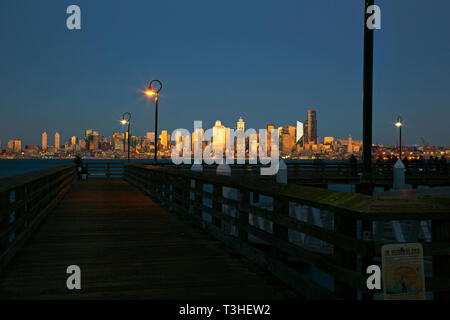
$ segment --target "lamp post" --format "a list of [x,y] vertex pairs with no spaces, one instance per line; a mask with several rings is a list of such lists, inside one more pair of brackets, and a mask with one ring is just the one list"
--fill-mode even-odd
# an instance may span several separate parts
[[374,0],[365,0],[364,37],[364,64],[363,87],[363,170],[361,180],[361,191],[363,194],[372,195],[374,190],[372,172],[372,126],[373,92],[373,62],[374,40],[374,30],[367,26],[367,22],[370,17],[369,8],[374,5]]
[[121,124],[123,125],[127,124],[128,126],[127,131],[127,135],[128,153],[128,164],[130,161],[130,129],[131,113],[127,112],[125,112],[122,116]]
[[403,122],[402,124],[402,119],[400,116],[397,118],[397,122],[395,124],[396,127],[399,128],[399,158],[401,161],[402,157],[402,130]]
[[157,134],[158,130],[157,125],[158,127],[158,107],[159,93],[162,89],[162,85],[161,81],[157,80],[152,80],[150,83],[148,88],[145,92],[146,95],[150,97],[155,97],[155,146],[154,161],[155,165],[157,164],[158,140],[158,136]]

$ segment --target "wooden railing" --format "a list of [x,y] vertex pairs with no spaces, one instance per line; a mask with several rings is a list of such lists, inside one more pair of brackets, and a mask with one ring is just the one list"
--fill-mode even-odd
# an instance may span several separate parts
[[[185,219],[202,228],[280,279],[308,299],[356,299],[359,293],[365,299],[371,299],[380,292],[367,290],[365,270],[369,264],[381,264],[380,258],[382,243],[374,241],[372,232],[362,234],[361,224],[372,231],[374,221],[409,220],[431,220],[432,242],[422,241],[425,257],[431,261],[433,270],[431,276],[427,277],[427,289],[435,299],[450,298],[450,199],[380,199],[362,195],[294,185],[285,185],[257,179],[191,172],[174,168],[131,164],[124,167],[124,179]],[[291,212],[298,207],[314,208],[329,213],[332,217],[331,227],[320,226],[313,221],[299,219]],[[319,247],[300,243],[292,240],[292,233],[301,234],[319,240],[328,245]],[[311,274],[312,270],[318,270],[332,278],[332,286],[318,282]],[[271,205],[263,206],[262,196],[270,199]],[[255,222],[259,219],[265,222],[267,227]],[[237,196],[230,196],[230,190],[236,190]]]
[[123,162],[110,162],[92,161],[90,162],[84,162],[82,165],[86,167],[89,178],[121,178],[123,175]]
[[32,234],[46,215],[55,207],[77,178],[76,170],[74,165],[68,165],[66,166],[61,166],[11,177],[0,179],[0,271],[6,266],[20,248]]

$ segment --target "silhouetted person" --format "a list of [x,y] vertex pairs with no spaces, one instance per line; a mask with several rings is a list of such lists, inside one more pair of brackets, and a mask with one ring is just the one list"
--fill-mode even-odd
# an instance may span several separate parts
[[403,161],[406,171],[408,170],[409,162],[408,158],[405,156],[403,160]]
[[357,161],[356,157],[352,154],[349,160],[350,164],[350,169],[351,175],[356,175],[357,173]]
[[448,175],[448,165],[447,160],[445,156],[442,156],[440,162],[442,168],[442,172],[444,175]]
[[435,167],[435,162],[433,156],[430,156],[428,162],[429,167],[430,171],[434,171]]

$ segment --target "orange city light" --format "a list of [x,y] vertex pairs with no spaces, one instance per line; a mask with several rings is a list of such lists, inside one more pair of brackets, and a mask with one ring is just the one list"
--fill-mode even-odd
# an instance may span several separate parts
[[123,125],[127,124],[127,122],[124,118],[123,120],[122,118],[121,123]]

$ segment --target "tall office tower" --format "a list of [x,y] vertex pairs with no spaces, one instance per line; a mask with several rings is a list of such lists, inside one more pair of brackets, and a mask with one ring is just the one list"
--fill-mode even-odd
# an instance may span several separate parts
[[224,150],[224,148],[226,140],[226,133],[225,128],[222,124],[220,120],[217,120],[213,128],[213,149],[218,151],[220,150]]
[[55,144],[54,149],[55,147],[55,152],[59,150],[60,146],[60,134],[57,132],[56,132],[54,137],[55,139]]
[[292,126],[283,126],[280,128],[280,132],[281,152],[284,154],[290,154],[294,148],[296,136],[296,127]]
[[301,144],[299,145],[303,145],[304,127],[303,123],[299,121],[297,121],[296,134],[296,141],[294,142]]
[[89,139],[92,134],[92,129],[87,129],[89,130],[85,130],[85,140],[88,141],[89,141]]
[[236,129],[239,130],[243,130],[245,134],[245,123],[243,119],[242,118],[241,116],[237,122],[237,126]]
[[311,143],[316,144],[318,143],[317,136],[317,123],[316,110],[308,110],[308,114],[307,121],[305,127],[307,133],[306,136],[305,143]]
[[146,138],[149,139],[150,143],[153,143],[154,145],[155,139],[155,133],[153,132],[147,132],[146,134]]
[[18,139],[14,139],[16,140],[13,140],[12,147],[13,152],[20,153],[22,150],[22,140]]
[[272,140],[271,137],[272,137],[271,134],[275,129],[274,125],[272,124],[268,124],[267,127],[267,152],[269,156],[271,153],[272,148],[271,141]]
[[[168,142],[169,136],[167,130],[162,130],[160,135],[159,138],[161,145],[164,148],[168,148],[169,144],[169,140]],[[177,131],[178,134],[175,137],[176,141],[175,142],[176,144],[182,140],[182,138],[181,133]]]
[[244,160],[246,152],[245,151],[246,147],[245,138],[245,123],[242,118],[243,117],[240,117],[237,123],[236,132],[235,134],[236,138],[236,155],[239,159]]
[[[92,149],[90,150],[97,150],[99,149],[100,141],[100,135],[99,131],[92,130],[92,136],[91,141],[92,139]],[[91,145],[90,143],[90,147],[91,149]]]
[[47,133],[44,131],[42,134],[42,150],[45,151],[47,150]]
[[76,136],[72,136],[71,139],[71,145],[73,146],[77,144],[77,137]]
[[347,152],[349,153],[353,153],[353,145],[351,135],[350,135],[348,139],[348,143]]

